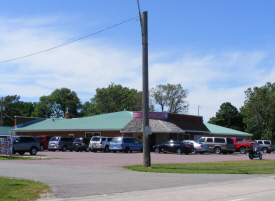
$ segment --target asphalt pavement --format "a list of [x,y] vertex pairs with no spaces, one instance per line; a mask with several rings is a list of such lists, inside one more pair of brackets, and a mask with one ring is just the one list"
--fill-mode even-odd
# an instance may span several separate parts
[[[176,174],[136,172],[120,167],[123,165],[142,164],[142,153],[124,154],[103,153],[67,152],[39,152],[38,156],[55,158],[56,159],[44,160],[20,161],[1,161],[0,170],[0,176],[27,179],[38,181],[48,184],[56,196],[50,200],[143,200],[167,200],[171,198],[179,199],[183,197],[187,199],[196,200],[224,200],[251,199],[257,200],[258,195],[267,196],[271,196],[275,194],[275,175],[247,175],[243,174],[239,175],[219,174]],[[247,156],[239,154],[218,155],[214,154],[198,155],[194,155],[158,154],[152,153],[151,158],[154,163],[172,163],[184,161],[187,162],[192,162],[219,160],[249,160]],[[265,154],[264,159],[275,160],[275,154]]]

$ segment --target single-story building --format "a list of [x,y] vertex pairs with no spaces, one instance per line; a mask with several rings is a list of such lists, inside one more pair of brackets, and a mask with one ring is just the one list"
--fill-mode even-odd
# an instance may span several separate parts
[[[67,118],[55,118],[49,119],[37,118],[15,117],[15,128],[11,130],[17,135],[27,135],[36,136],[40,135],[59,136],[70,136],[76,138],[81,137],[104,136],[116,137],[117,136],[132,136],[141,139],[143,134],[142,129],[142,112],[123,111],[117,112],[86,117],[78,118],[69,118],[69,114],[64,115]],[[168,140],[188,140],[186,139],[195,140],[203,136],[222,136],[247,138],[253,135],[246,133],[203,122],[203,117],[201,116],[188,115],[184,114],[174,114],[157,112],[149,113],[149,125],[151,126],[152,134],[150,137],[150,145],[162,143]]]

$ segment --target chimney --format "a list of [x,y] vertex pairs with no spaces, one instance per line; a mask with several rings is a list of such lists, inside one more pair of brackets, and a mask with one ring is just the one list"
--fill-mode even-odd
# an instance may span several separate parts
[[69,115],[68,108],[66,108],[65,117],[67,119],[69,119]]

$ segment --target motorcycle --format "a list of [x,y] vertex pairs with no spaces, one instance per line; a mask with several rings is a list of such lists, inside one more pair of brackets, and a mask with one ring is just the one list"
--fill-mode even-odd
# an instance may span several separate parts
[[252,158],[257,158],[262,159],[262,155],[258,147],[254,147],[256,148],[251,148],[248,150],[246,150],[247,154],[252,161],[254,159]]

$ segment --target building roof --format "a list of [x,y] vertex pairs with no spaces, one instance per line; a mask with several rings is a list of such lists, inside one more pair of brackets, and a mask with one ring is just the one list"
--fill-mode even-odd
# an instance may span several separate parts
[[32,124],[24,127],[13,129],[14,132],[23,132],[46,131],[86,131],[109,130],[120,130],[126,126],[133,118],[133,112],[125,111],[120,111],[122,112],[117,112],[87,117],[70,119],[61,118],[49,119]]
[[212,134],[219,134],[231,136],[234,135],[238,136],[249,137],[253,135],[248,133],[243,132],[228,128],[216,125],[215,125],[208,123],[204,123],[204,124],[211,133]]
[[182,130],[190,132],[209,132],[208,128],[205,126],[203,122],[188,121],[174,120],[169,120],[169,122],[170,122],[181,128]]
[[[152,131],[152,133],[185,133],[184,130],[183,130],[174,124],[170,122],[164,120],[156,119],[149,119],[149,126],[151,127]],[[124,133],[143,132],[143,119],[139,118],[133,118],[121,131],[121,133]]]
[[5,126],[0,126],[0,135],[8,135],[11,133],[9,132],[12,128],[13,127]]

